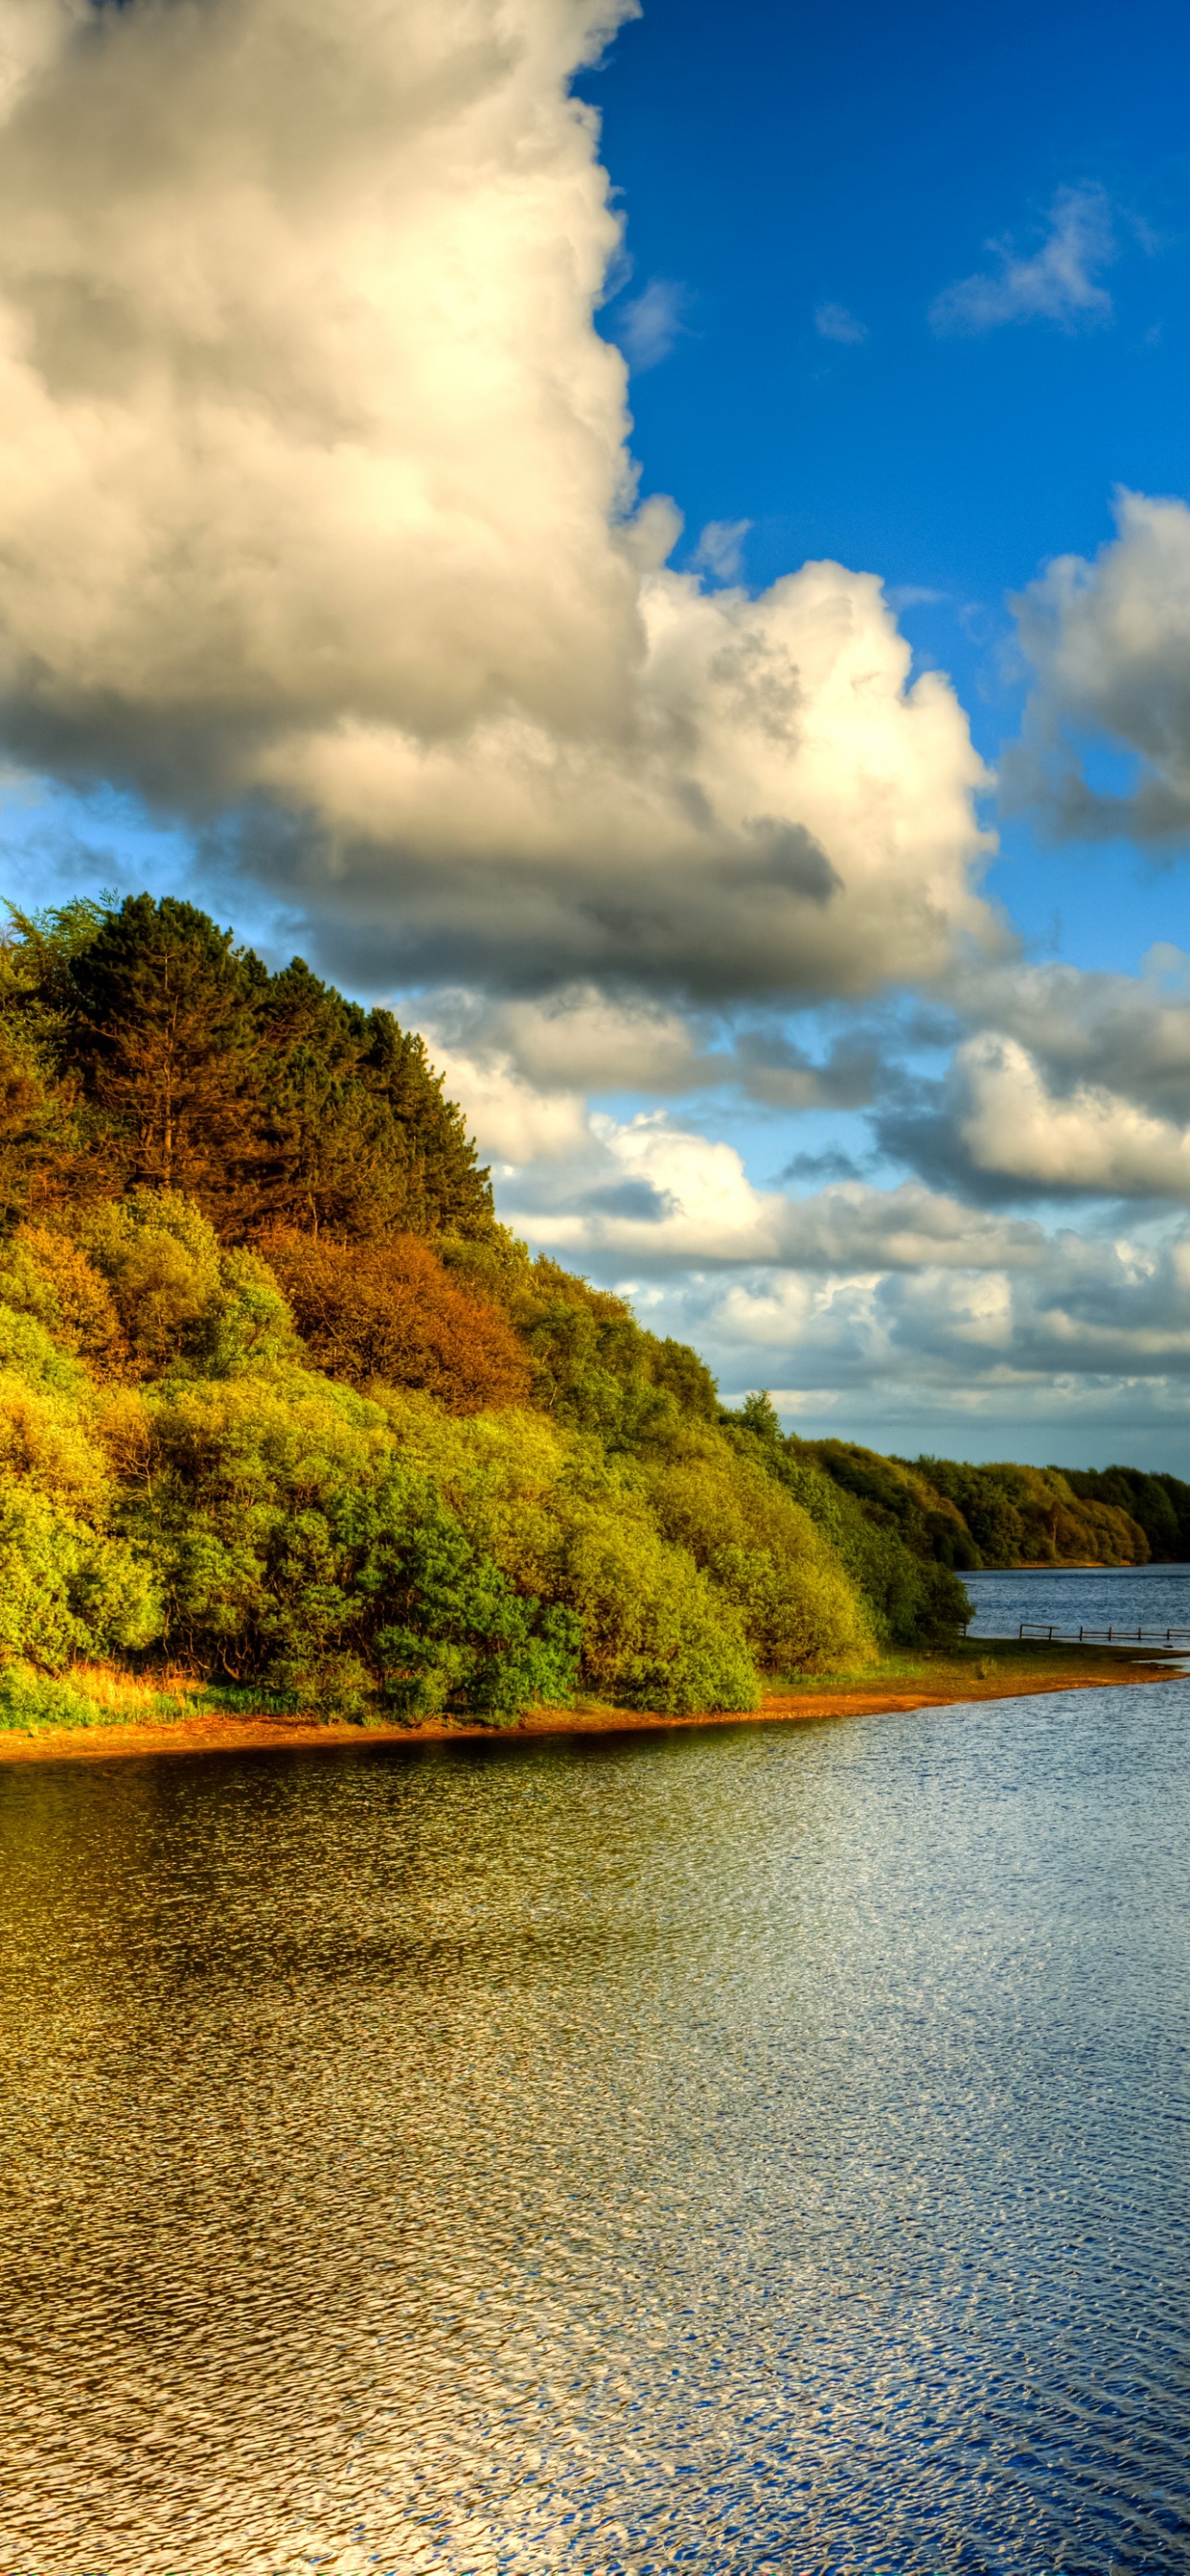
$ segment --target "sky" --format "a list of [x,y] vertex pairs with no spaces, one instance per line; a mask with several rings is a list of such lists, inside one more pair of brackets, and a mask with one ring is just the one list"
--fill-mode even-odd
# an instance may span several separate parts
[[1183,133],[1190,30],[1172,7],[835,8],[600,0],[7,0],[0,39],[0,886],[22,904],[145,886],[200,902],[277,964],[294,953],[423,1030],[491,1165],[500,1214],[535,1246],[630,1294],[645,1321],[702,1349],[730,1400],[766,1385],[789,1426],[913,1453],[1190,1467],[1190,169]]

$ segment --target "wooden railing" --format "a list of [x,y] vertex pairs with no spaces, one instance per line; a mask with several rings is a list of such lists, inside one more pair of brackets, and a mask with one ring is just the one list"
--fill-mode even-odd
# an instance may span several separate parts
[[1113,1625],[1103,1628],[1080,1626],[1077,1631],[1066,1629],[1057,1623],[1021,1622],[1018,1631],[1020,1641],[1031,1638],[1053,1642],[1126,1644],[1136,1643],[1190,1651],[1190,1627],[1168,1627],[1164,1630],[1122,1627]]

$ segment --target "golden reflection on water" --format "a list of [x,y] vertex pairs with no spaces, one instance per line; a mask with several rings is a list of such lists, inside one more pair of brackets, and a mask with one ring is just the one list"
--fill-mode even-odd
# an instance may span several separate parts
[[28,1767],[0,1781],[6,2118],[5,2395],[0,2427],[0,2564],[38,2576],[291,2576],[294,2570],[737,2571],[1182,2570],[1190,2511],[1187,2459],[1186,1684],[795,1731],[738,1727],[691,1736]]

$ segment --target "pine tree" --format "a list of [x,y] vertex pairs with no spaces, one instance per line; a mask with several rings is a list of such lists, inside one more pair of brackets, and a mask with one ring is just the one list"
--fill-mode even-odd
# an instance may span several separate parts
[[388,1241],[401,1234],[488,1240],[495,1222],[488,1175],[418,1036],[403,1031],[388,1011],[368,1011],[322,983],[299,958],[275,976],[204,914],[185,902],[141,895],[118,905],[106,898],[29,918],[15,914],[7,943],[0,937],[0,1215],[57,1198],[117,1196],[139,1186],[179,1190],[193,1197],[223,1234],[241,1237],[278,1225],[342,1240]]
[[299,959],[271,981],[263,1007],[267,1042],[268,1176],[260,1192],[260,1208],[272,1221],[342,1237],[388,1240],[398,1233],[486,1235],[494,1223],[490,1186],[458,1109],[446,1099],[419,1037],[403,1032],[388,1011],[366,1012],[319,982]]
[[399,1227],[426,1235],[449,1232],[465,1237],[491,1233],[494,1215],[489,1169],[481,1166],[460,1109],[445,1097],[442,1076],[433,1072],[422,1037],[402,1030],[389,1012],[377,1009],[369,1015],[368,1077],[376,1094],[385,1101],[398,1136],[404,1175],[404,1214]]
[[259,1004],[266,973],[252,954],[235,948],[232,937],[188,903],[142,895],[128,899],[72,964],[69,989],[74,1014],[68,1044],[86,1093],[106,1125],[101,1150],[114,1184],[123,1190],[140,1184],[187,1192],[221,1225],[233,1224],[246,1201],[259,1159]]

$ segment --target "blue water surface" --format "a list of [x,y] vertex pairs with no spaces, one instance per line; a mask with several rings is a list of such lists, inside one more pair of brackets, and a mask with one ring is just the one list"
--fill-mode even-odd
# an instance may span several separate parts
[[1190,2540],[1190,1683],[1183,1680],[836,1723],[450,1747],[37,1765],[0,1774],[0,2032],[6,2072],[0,2566],[50,2576],[265,2576],[311,2570],[787,2576],[1183,2574]]
[[1050,1622],[1074,1633],[1083,1625],[1103,1630],[1109,1626],[1160,1633],[1172,1626],[1190,1634],[1190,1566],[1159,1563],[1130,1568],[1040,1567],[982,1571],[961,1577],[977,1611],[969,1633],[973,1635],[1016,1635],[1021,1622]]

